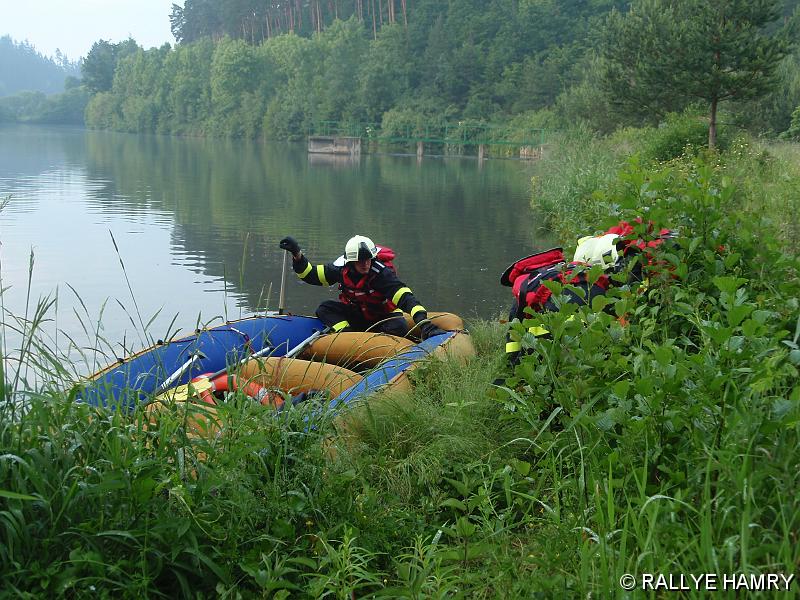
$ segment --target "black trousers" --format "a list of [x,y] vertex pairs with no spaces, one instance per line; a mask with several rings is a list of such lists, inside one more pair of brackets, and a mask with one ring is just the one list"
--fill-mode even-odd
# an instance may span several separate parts
[[402,337],[408,333],[409,329],[403,313],[391,313],[385,318],[375,321],[366,319],[358,306],[354,304],[347,304],[337,301],[329,300],[320,304],[315,315],[327,326],[332,326],[345,321],[349,324],[343,331],[369,331],[386,333]]

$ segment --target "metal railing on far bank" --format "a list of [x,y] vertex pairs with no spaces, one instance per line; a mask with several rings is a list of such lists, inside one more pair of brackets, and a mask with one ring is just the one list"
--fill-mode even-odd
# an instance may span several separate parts
[[462,121],[452,122],[405,124],[383,129],[379,123],[367,123],[336,121],[319,121],[308,129],[309,152],[323,152],[341,154],[358,154],[363,149],[396,149],[416,150],[416,154],[421,157],[424,153],[463,155],[475,155],[480,159],[485,158],[490,152],[492,156],[527,158],[532,159],[541,158],[547,143],[547,131],[543,129],[512,129],[506,126]]

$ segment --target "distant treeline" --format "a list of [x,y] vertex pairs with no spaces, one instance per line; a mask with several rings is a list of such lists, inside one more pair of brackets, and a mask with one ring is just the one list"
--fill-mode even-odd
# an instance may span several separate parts
[[[800,58],[790,43],[771,49],[745,41],[760,32],[771,35],[789,21],[800,0],[767,0],[755,7],[745,0],[724,0],[722,8],[697,0],[494,0],[284,0],[275,3],[251,0],[185,0],[183,6],[174,5],[170,17],[177,45],[144,51],[132,39],[116,44],[98,40],[82,64],[82,89],[91,96],[84,115],[88,127],[123,131],[275,139],[298,139],[320,120],[379,123],[389,132],[427,121],[500,122],[513,129],[537,127],[561,128],[581,121],[602,133],[630,124],[658,123],[669,113],[690,109],[708,117],[709,100],[714,107],[710,118],[766,134],[800,133]],[[722,11],[731,22],[750,21],[738,39],[725,40],[726,64],[707,66],[690,57],[702,55],[689,47],[686,61],[673,51],[658,53],[646,38],[625,44],[630,55],[648,57],[637,73],[624,71],[628,62],[610,31],[642,33],[683,26],[664,22],[640,26],[635,19],[656,19],[668,9],[697,21],[710,11]],[[740,51],[754,54],[747,71],[737,75]],[[715,81],[714,72],[732,73],[731,87]],[[632,89],[629,84],[649,81],[651,89]],[[658,63],[658,56],[673,55],[672,64]],[[761,82],[748,90],[740,86],[753,78]],[[627,106],[616,100],[638,94]],[[703,35],[701,28],[677,36]],[[708,89],[680,90],[674,86],[701,88],[708,82]]]
[[80,63],[71,61],[57,50],[54,58],[45,57],[27,42],[17,43],[8,36],[2,36],[0,40],[0,122],[7,121],[83,124],[85,108],[90,95],[81,88],[80,79]]
[[[221,135],[286,139],[303,135],[311,123],[325,119],[390,123],[428,118],[496,120],[551,105],[561,93],[580,80],[583,58],[590,49],[590,32],[611,9],[625,6],[621,0],[590,2],[483,0],[448,2],[437,0],[376,1],[360,0],[301,3],[212,2],[187,0],[183,8],[174,7],[172,18],[174,36],[182,42],[177,48],[142,51],[119,60],[112,86],[93,97],[86,114],[88,126],[133,131]],[[90,52],[84,69],[94,61]]]
[[16,42],[8,35],[0,37],[0,98],[22,92],[38,91],[48,94],[64,92],[65,82],[69,77],[80,78],[80,66],[78,62],[72,62],[57,50],[55,57],[45,57],[27,42]]

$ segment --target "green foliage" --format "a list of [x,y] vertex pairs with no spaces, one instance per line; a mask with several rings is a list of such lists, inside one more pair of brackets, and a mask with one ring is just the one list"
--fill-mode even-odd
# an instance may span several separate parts
[[[302,404],[275,416],[236,394],[218,406],[222,434],[211,439],[188,436],[181,411],[165,411],[157,426],[147,425],[144,410],[129,416],[75,403],[57,382],[29,390],[22,378],[8,370],[0,399],[0,574],[14,595],[60,595],[305,597],[584,597],[616,590],[622,572],[791,572],[800,557],[793,533],[800,523],[798,444],[800,433],[798,259],[775,219],[774,196],[791,195],[796,156],[786,149],[785,162],[742,140],[733,140],[726,153],[685,157],[649,167],[607,152],[602,144],[613,143],[621,154],[634,145],[621,135],[601,143],[582,131],[571,138],[577,149],[561,155],[570,174],[552,179],[565,198],[595,186],[587,204],[553,205],[571,234],[639,215],[680,231],[675,245],[663,245],[652,257],[648,286],[622,285],[584,308],[569,304],[539,317],[552,333],[553,340],[522,338],[530,353],[500,388],[489,383],[501,372],[503,327],[497,322],[469,323],[478,356],[466,363],[431,360],[413,372],[413,394],[376,397],[342,415],[320,415]],[[50,366],[45,382],[65,381],[63,365],[44,347],[31,343],[37,354],[8,364]],[[606,157],[581,176],[579,166],[591,152]],[[46,317],[45,306],[30,321],[34,327]]]
[[102,40],[95,42],[81,65],[81,71],[84,84],[91,93],[103,92],[111,90],[115,75],[115,70],[120,59],[141,50],[132,38],[125,41],[115,44]]
[[121,99],[109,92],[101,92],[92,96],[87,105],[85,115],[85,120],[87,127],[98,129],[116,129],[121,127],[119,114]]
[[791,126],[792,114],[800,97],[800,57],[796,51],[781,62],[777,70],[778,83],[776,87],[761,98],[737,104],[732,111],[732,116],[735,120],[735,124],[755,134],[764,134],[772,136],[786,132]]
[[[665,162],[687,155],[695,154],[706,146],[708,137],[708,129],[707,120],[695,110],[690,110],[683,113],[667,115],[665,121],[656,128],[643,130],[643,136],[639,150],[642,159],[646,161]],[[722,130],[718,133],[717,145],[719,149],[724,151],[729,143]]]
[[[156,88],[142,94],[141,70],[121,60],[112,44],[100,41],[89,58],[85,74],[89,88],[118,95],[115,102],[98,102],[91,110],[90,126],[112,126],[128,131],[190,132],[221,136],[281,139],[301,139],[314,124],[324,120],[378,123],[391,111],[420,110],[440,120],[505,121],[518,112],[544,108],[581,78],[583,70],[572,66],[585,52],[593,23],[619,1],[563,4],[502,0],[443,3],[438,0],[421,0],[405,3],[346,1],[290,4],[194,1],[173,8],[173,30],[181,44],[162,57]],[[109,75],[118,63],[119,80]],[[102,114],[101,108],[118,111],[115,115]]]
[[788,139],[796,140],[800,139],[800,105],[792,112],[790,125],[786,132],[784,137]]
[[83,86],[75,86],[61,93],[47,96],[40,92],[23,92],[0,99],[0,121],[36,123],[71,124],[78,125],[84,124],[84,112],[90,96]]
[[532,181],[532,206],[546,215],[550,225],[558,234],[558,238],[569,239],[577,234],[586,235],[576,228],[583,222],[597,222],[605,217],[608,208],[596,200],[596,191],[610,186],[632,148],[629,141],[618,138],[606,141],[598,138],[586,126],[568,129],[554,137],[546,152],[542,167]]
[[40,92],[46,94],[54,94],[64,91],[66,80],[79,74],[78,64],[69,60],[66,56],[57,51],[54,58],[46,57],[42,55],[32,46],[27,42],[17,43],[8,36],[3,34],[0,38],[0,98],[17,94],[23,92]]
[[601,53],[601,82],[610,103],[626,114],[655,122],[665,113],[677,111],[700,99],[709,106],[709,148],[715,145],[717,109],[719,102],[734,99],[743,100],[760,97],[777,86],[776,68],[793,47],[792,26],[775,33],[766,33],[766,28],[780,17],[780,0],[771,0],[754,4],[748,0],[730,0],[712,3],[701,0],[680,0],[676,2],[661,0],[639,0],[625,16],[613,11],[606,21],[599,49]]
[[368,122],[380,122],[385,112],[396,106],[404,94],[408,93],[413,72],[413,63],[412,56],[404,30],[400,25],[392,25],[382,28],[375,40],[371,42],[363,63],[358,70],[359,100],[358,112],[364,115]]
[[256,54],[253,48],[242,41],[225,39],[215,46],[211,67],[211,103],[215,112],[211,122],[212,133],[218,135],[227,133],[235,137],[241,137],[244,131],[249,128],[251,132],[258,122],[260,112],[256,105],[256,115],[252,114],[250,103],[253,94],[258,85]]
[[622,286],[595,300],[590,308],[564,303],[558,312],[536,315],[519,326],[520,333],[533,324],[549,329],[552,339],[522,337],[529,352],[507,382],[504,420],[528,422],[535,435],[537,476],[551,477],[552,493],[535,498],[547,503],[547,513],[540,520],[559,531],[566,541],[558,543],[564,553],[575,552],[578,563],[567,578],[569,587],[582,592],[614,589],[621,573],[662,572],[669,568],[682,572],[707,572],[724,567],[735,571],[791,571],[798,555],[791,533],[800,521],[800,506],[791,491],[798,483],[798,399],[800,263],[794,254],[785,254],[769,223],[747,211],[748,197],[732,185],[731,164],[689,158],[648,171],[633,162],[621,173],[618,185],[596,195],[612,215],[598,222],[599,229],[636,215],[681,232],[676,244],[661,246],[652,254],[648,286]]

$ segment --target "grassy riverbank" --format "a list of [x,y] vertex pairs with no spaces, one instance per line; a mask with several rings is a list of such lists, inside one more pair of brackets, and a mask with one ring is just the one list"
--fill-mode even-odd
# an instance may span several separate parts
[[[548,211],[565,241],[624,219],[640,216],[681,232],[678,243],[658,256],[664,267],[647,289],[619,287],[589,309],[567,305],[541,318],[553,334],[553,341],[524,340],[531,352],[513,374],[503,365],[503,325],[489,321],[469,324],[479,356],[465,367],[438,361],[415,373],[416,389],[411,396],[371,403],[343,421],[311,416],[300,407],[276,418],[241,398],[232,400],[219,411],[228,432],[215,441],[189,440],[177,418],[146,430],[141,414],[128,417],[80,406],[50,388],[28,393],[24,414],[0,399],[0,569],[5,595],[31,597],[59,595],[390,598],[626,597],[618,583],[620,575],[651,573],[795,573],[800,563],[800,464],[799,307],[796,172],[772,150],[732,139],[723,154],[682,158],[646,156],[634,134],[622,139],[583,142],[565,150],[566,159],[535,183],[537,203]],[[502,388],[491,385],[498,374],[508,378]],[[637,162],[626,158],[632,149],[640,150]]]

